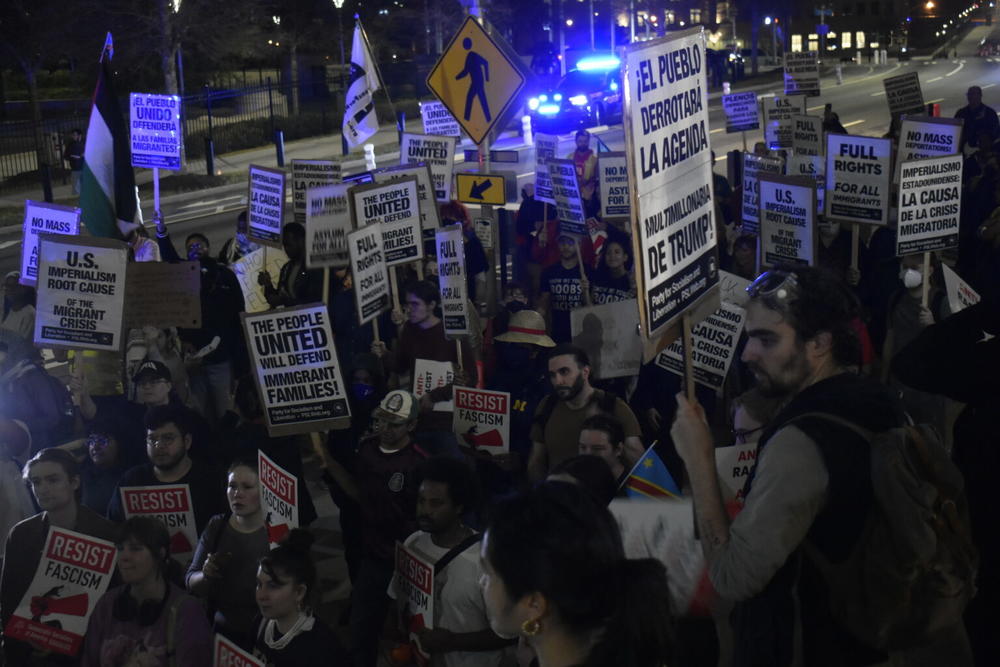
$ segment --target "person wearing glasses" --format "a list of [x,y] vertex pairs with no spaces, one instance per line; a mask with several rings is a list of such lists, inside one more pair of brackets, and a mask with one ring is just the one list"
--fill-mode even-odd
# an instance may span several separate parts
[[141,462],[137,460],[127,460],[124,456],[120,442],[122,441],[121,428],[115,421],[108,419],[93,422],[89,427],[85,443],[87,456],[82,463],[80,471],[81,476],[82,504],[102,515],[106,512],[112,495],[115,491],[122,475],[130,468]]

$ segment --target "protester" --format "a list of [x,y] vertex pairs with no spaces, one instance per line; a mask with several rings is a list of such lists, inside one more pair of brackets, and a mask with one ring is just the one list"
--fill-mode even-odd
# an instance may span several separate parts
[[597,175],[597,155],[590,148],[590,132],[584,129],[579,129],[574,136],[575,150],[566,157],[573,161],[576,173],[580,196],[583,201],[586,217],[592,217],[597,215],[600,206],[597,193],[598,180]]
[[[36,509],[22,476],[22,471],[18,461],[25,459],[30,452],[30,435],[25,424],[13,420],[0,419],[0,533],[5,539],[14,525],[34,514]],[[0,569],[1,571],[6,545],[6,541],[0,543]]]
[[968,88],[966,96],[968,104],[956,111],[955,118],[963,121],[963,130],[959,150],[964,152],[966,147],[977,148],[983,145],[982,133],[986,134],[990,142],[996,141],[1000,136],[1000,119],[994,109],[982,103],[982,87],[974,85]]
[[624,462],[624,442],[625,438],[623,425],[613,417],[603,414],[597,414],[587,418],[581,425],[579,435],[579,454],[594,456],[603,460],[608,466],[619,488],[623,485],[629,471]]
[[21,275],[19,271],[12,271],[5,276],[3,285],[4,293],[4,311],[0,326],[0,330],[5,330],[29,343],[33,342],[35,323],[35,289],[29,286],[23,285],[19,282]]
[[112,496],[117,489],[118,483],[123,474],[131,467],[140,463],[140,460],[125,460],[120,442],[123,438],[122,430],[116,422],[110,419],[90,423],[86,440],[87,455],[81,466],[81,482],[82,504],[92,510],[102,515],[106,512]]
[[462,225],[463,231],[463,248],[465,263],[465,272],[468,292],[467,297],[472,302],[478,304],[485,298],[486,288],[486,273],[489,269],[489,263],[484,248],[475,231],[471,217],[467,208],[459,202],[452,200],[441,205],[440,210],[440,216],[443,226],[458,223]]
[[65,142],[63,153],[63,159],[69,164],[71,175],[72,192],[75,196],[80,194],[80,183],[84,161],[84,150],[83,133],[78,127],[71,130],[69,141]]
[[545,220],[546,204],[535,197],[535,188],[534,183],[527,183],[521,190],[521,201],[515,219],[515,235],[516,252],[514,260],[514,269],[515,279],[529,286],[531,297],[537,295],[541,268],[532,258],[531,250],[539,230],[544,224]]
[[632,270],[631,251],[627,243],[620,240],[608,240],[605,244],[599,257],[597,269],[593,273],[589,281],[584,284],[584,290],[589,288],[591,304],[598,305],[636,298],[636,287],[635,276]]
[[220,263],[226,266],[230,266],[243,257],[255,251],[262,246],[250,240],[248,234],[249,229],[247,221],[247,213],[245,209],[238,214],[236,224],[236,232],[235,236],[227,239],[220,250],[217,258]]
[[567,234],[558,234],[559,261],[544,269],[541,274],[540,293],[537,302],[537,310],[549,320],[552,338],[558,343],[568,343],[571,339],[570,311],[584,305],[586,300],[583,289],[583,281],[587,279],[588,271],[580,265],[576,238]]
[[323,279],[323,271],[318,269],[307,270],[305,262],[305,228],[297,222],[290,222],[283,227],[281,237],[283,248],[288,260],[280,269],[277,286],[273,285],[272,278],[267,270],[260,271],[258,275],[258,284],[264,288],[264,296],[272,309],[282,306],[293,306],[318,302],[322,300]]
[[16,340],[0,341],[0,414],[5,418],[18,420],[27,426],[30,433],[32,452],[64,443],[72,438],[74,426],[74,412],[69,390],[63,381],[48,374],[37,349],[17,344]]

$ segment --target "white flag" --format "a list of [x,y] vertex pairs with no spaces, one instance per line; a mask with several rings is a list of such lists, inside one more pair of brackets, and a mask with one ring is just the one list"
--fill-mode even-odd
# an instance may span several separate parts
[[355,147],[361,144],[378,131],[378,121],[372,96],[381,86],[375,62],[366,38],[359,22],[355,26],[352,46],[350,71],[343,123],[343,133],[349,145]]

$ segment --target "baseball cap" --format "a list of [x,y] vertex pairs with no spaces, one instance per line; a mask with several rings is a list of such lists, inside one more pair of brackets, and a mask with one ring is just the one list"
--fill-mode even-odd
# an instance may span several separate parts
[[547,334],[545,321],[541,314],[535,311],[525,309],[514,313],[511,317],[506,332],[496,336],[496,341],[511,343],[526,343],[548,348],[555,347],[555,343]]
[[173,379],[167,366],[161,362],[153,360],[144,360],[133,375],[133,383],[138,383],[142,379],[149,378],[154,379],[162,379],[169,382]]
[[375,418],[394,424],[401,424],[416,420],[419,414],[419,402],[413,394],[404,390],[393,390],[386,395],[374,412]]

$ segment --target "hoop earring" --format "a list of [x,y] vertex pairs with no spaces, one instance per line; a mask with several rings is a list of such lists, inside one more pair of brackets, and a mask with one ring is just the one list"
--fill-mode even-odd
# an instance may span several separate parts
[[527,636],[532,637],[537,635],[542,630],[542,625],[538,618],[524,621],[521,627],[523,633]]

